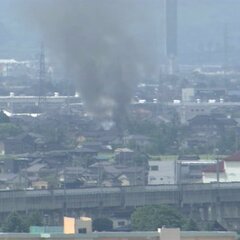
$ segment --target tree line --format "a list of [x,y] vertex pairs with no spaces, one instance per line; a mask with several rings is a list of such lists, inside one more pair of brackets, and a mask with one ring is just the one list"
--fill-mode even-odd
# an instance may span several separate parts
[[[131,216],[131,226],[127,229],[134,231],[157,231],[157,229],[162,227],[173,228],[181,228],[181,230],[190,231],[197,231],[201,230],[214,231],[223,231],[227,230],[223,227],[216,221],[211,222],[204,225],[196,221],[196,219],[186,217],[176,208],[165,205],[150,205],[150,206],[137,207]],[[21,215],[15,212],[8,215],[3,222],[1,228],[2,232],[20,233],[25,232],[29,232],[30,226],[43,226],[45,225],[41,215],[37,212],[34,212],[28,215]],[[113,224],[112,220],[106,217],[101,217],[93,219],[93,231],[113,231]]]

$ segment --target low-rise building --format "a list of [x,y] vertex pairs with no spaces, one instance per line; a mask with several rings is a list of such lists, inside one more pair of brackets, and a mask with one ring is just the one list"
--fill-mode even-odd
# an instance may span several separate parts
[[163,161],[155,160],[150,160],[149,163],[148,182],[149,185],[171,184],[176,184],[176,161],[172,160]]
[[205,183],[216,182],[218,178],[219,180],[219,182],[239,182],[240,180],[240,152],[237,152],[232,155],[227,157],[220,161],[219,159],[218,164],[219,164],[218,168],[217,165],[209,171],[206,171],[210,169],[206,169],[203,173],[203,183]]
[[68,217],[64,217],[64,234],[77,234],[84,233],[84,234],[88,233],[92,233],[92,219],[87,217],[74,218]]

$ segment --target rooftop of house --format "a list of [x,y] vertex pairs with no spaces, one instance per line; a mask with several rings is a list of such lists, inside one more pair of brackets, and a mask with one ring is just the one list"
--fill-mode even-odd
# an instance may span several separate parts
[[204,168],[203,172],[207,172],[209,173],[213,172],[214,173],[218,171],[221,172],[225,172],[224,161],[219,161],[219,166],[216,164],[209,165]]
[[198,115],[193,118],[189,120],[189,124],[192,125],[226,125],[237,125],[237,124],[236,120],[233,119],[225,116],[205,115]]
[[115,153],[133,153],[134,151],[128,148],[117,148],[115,151]]
[[178,160],[200,160],[200,157],[197,155],[179,155],[178,158]]
[[78,147],[80,148],[77,148],[69,152],[76,153],[95,153],[99,152],[93,149],[82,147]]
[[233,154],[225,158],[224,157],[224,161],[240,161],[240,151],[236,152]]
[[136,134],[134,135],[129,135],[123,138],[127,139],[132,140],[130,139],[137,140],[143,140],[147,141],[151,140],[151,138],[143,135]]
[[14,180],[17,176],[16,174],[10,173],[1,173],[0,176],[0,182],[6,182]]
[[38,172],[42,169],[47,167],[47,164],[37,163],[31,166],[26,169],[26,172],[33,172],[37,173]]

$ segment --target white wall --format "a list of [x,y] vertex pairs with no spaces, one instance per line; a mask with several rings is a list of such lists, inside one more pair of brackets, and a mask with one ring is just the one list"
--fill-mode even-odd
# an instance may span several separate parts
[[[217,176],[216,172],[204,172],[203,175],[202,182],[205,183],[217,182],[217,178],[216,174]],[[219,176],[219,182],[225,182],[227,181],[227,177],[225,173],[220,173]]]
[[[220,179],[219,177],[220,182],[235,182],[240,181],[240,162],[236,161],[225,161],[224,163],[225,173],[220,173]],[[216,181],[216,173],[203,173],[203,183],[217,182]]]
[[225,161],[225,169],[227,177],[227,181],[229,182],[240,181],[240,162],[236,161]]
[[176,180],[176,161],[169,160],[163,161],[156,160],[158,161],[156,161],[153,160],[149,161],[149,166],[148,183],[149,185],[168,184],[174,184],[176,183],[175,178]]

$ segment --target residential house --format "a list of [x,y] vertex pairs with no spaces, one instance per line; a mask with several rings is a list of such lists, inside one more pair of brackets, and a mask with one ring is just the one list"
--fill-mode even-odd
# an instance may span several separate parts
[[93,157],[97,156],[98,151],[93,149],[82,147],[78,147],[80,148],[77,148],[73,150],[70,151],[71,155],[77,157]]
[[220,161],[220,165],[218,169],[212,169],[215,171],[210,172],[206,172],[206,170],[203,174],[203,182],[206,183],[211,182],[215,182],[217,178],[216,177],[218,170],[219,172],[219,181],[222,182],[239,182],[240,180],[240,152],[237,152],[227,157]]
[[111,218],[111,219],[113,223],[113,230],[116,231],[130,231],[131,229],[130,224],[130,220],[125,218]]
[[124,137],[124,144],[132,147],[136,149],[140,149],[145,148],[151,145],[151,140],[153,140],[149,137],[142,135],[129,135]]
[[80,167],[67,167],[65,168],[59,172],[59,176],[60,186],[62,188],[73,188],[73,189],[82,187],[91,186],[91,185],[96,186],[97,184],[97,177],[94,175],[87,169]]
[[[178,160],[177,163],[177,182],[180,183],[202,183],[203,181],[203,173],[209,173],[209,175],[213,175],[213,178],[215,178],[213,173],[217,168],[216,166],[218,162],[217,160],[199,160],[195,161],[183,160]],[[223,173],[224,171],[224,167],[223,162],[219,163],[219,171]]]
[[64,234],[75,234],[84,233],[84,234],[88,233],[92,233],[92,219],[87,217],[74,218],[68,217],[64,217]]
[[16,158],[12,157],[14,158],[8,158],[4,159],[4,172],[7,173],[15,173],[15,174],[19,172],[22,169],[26,168],[28,166],[29,162],[29,158],[22,157]]
[[2,141],[0,141],[0,155],[5,155],[5,151],[4,142]]
[[202,171],[204,167],[215,163],[215,162],[195,160],[200,158],[196,156],[179,156],[178,160],[149,160],[148,163],[149,167],[148,168],[148,183],[149,185],[172,184],[176,184],[180,182],[185,183],[198,182],[202,182]]
[[218,182],[216,181],[222,182],[226,182],[228,181],[227,177],[228,175],[226,170],[225,163],[223,160],[219,160],[221,161],[216,161],[216,163],[212,165],[207,166],[202,172],[202,182],[205,183]]
[[115,150],[115,160],[117,164],[120,164],[125,165],[129,163],[130,161],[131,163],[134,156],[134,151],[128,148],[119,148]]
[[225,169],[227,176],[227,181],[229,182],[233,182],[240,181],[240,152],[237,152],[225,158],[224,157]]
[[200,160],[200,157],[197,155],[179,155],[178,158],[178,160]]
[[89,142],[85,142],[80,144],[78,147],[79,148],[83,147],[87,149],[92,149],[98,151],[98,152],[101,151],[102,147],[102,144],[99,142],[95,141],[91,141]]
[[89,168],[94,174],[98,176],[99,181],[101,181],[101,185],[108,186],[119,186],[140,185],[146,185],[147,183],[147,170],[142,166],[130,166],[120,165],[113,163],[107,162],[104,162],[100,163],[96,163],[90,166]]
[[36,151],[36,145],[35,141],[36,139],[32,136],[28,134],[22,134],[16,137],[10,137],[6,139],[3,141],[4,145],[4,150],[5,154],[14,154],[31,153],[35,151]]
[[1,149],[2,153],[7,154],[15,154],[32,153],[36,151],[44,151],[46,148],[46,143],[47,145],[45,138],[41,135],[33,133],[23,133],[19,135],[14,137],[9,137],[1,141]]
[[40,175],[41,171],[45,169],[47,170],[48,168],[47,164],[41,163],[37,163],[35,164],[34,164],[30,166],[22,171],[25,176],[27,176],[31,178],[35,178],[37,179],[41,177]]
[[235,129],[237,126],[237,121],[221,114],[213,114],[209,115],[198,115],[188,121],[189,123],[187,134],[186,142],[188,147],[193,148],[196,146],[199,148],[209,146],[216,146],[216,145],[220,138],[220,136],[224,135],[225,131],[229,129]]
[[104,161],[100,162],[97,162],[89,166],[89,170],[96,176],[97,176],[98,185],[107,186],[119,186],[122,184],[118,181],[118,177],[121,175],[121,171],[118,170],[114,165],[114,164],[108,161]]
[[42,162],[47,164],[51,169],[57,169],[62,168],[68,166],[69,166],[69,162],[71,162],[72,158],[71,154],[66,150],[54,150],[56,151],[52,151],[46,152],[41,156]]
[[[122,174],[117,179],[121,181],[121,185],[127,184],[127,180],[128,181],[130,186],[133,185],[143,186],[147,185],[148,177],[148,172],[146,168],[142,166],[139,166],[135,167],[126,167],[123,169],[119,168],[120,171],[121,169]],[[128,178],[123,178],[126,177]]]
[[48,188],[49,185],[47,181],[39,180],[37,181],[32,181],[31,184],[32,188],[41,190],[45,189],[49,189]]
[[24,178],[20,175],[15,174],[11,173],[0,173],[0,189],[17,189],[25,187],[27,187],[29,183],[26,179],[27,178]]

